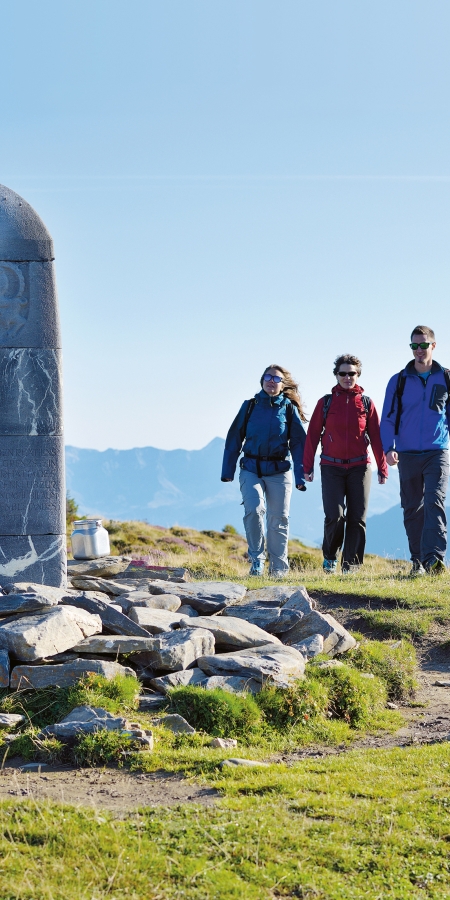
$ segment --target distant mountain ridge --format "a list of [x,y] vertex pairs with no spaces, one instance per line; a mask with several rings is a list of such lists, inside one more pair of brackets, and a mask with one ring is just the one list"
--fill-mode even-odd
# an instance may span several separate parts
[[[66,447],[67,489],[77,502],[81,513],[115,519],[137,519],[168,527],[177,524],[195,528],[221,530],[228,522],[243,532],[243,511],[237,473],[234,482],[226,484],[220,481],[220,476],[224,443],[223,438],[215,438],[205,447],[196,451],[178,450],[167,451],[151,447],[103,451]],[[294,489],[291,506],[291,534],[310,544],[320,544],[323,527],[323,513],[319,472],[316,464],[316,478],[303,494]],[[380,520],[381,535],[388,554],[394,555],[388,547],[392,546],[383,517],[398,501],[398,481],[395,469],[387,485],[380,487],[373,477],[370,510],[373,516],[368,527],[368,551],[380,552],[371,548],[380,543],[372,532],[372,521]],[[399,541],[393,536],[393,544]]]

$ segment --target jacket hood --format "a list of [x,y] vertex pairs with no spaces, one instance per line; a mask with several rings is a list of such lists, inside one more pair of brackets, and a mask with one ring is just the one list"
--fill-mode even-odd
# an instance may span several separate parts
[[272,405],[281,405],[283,402],[287,402],[287,398],[281,393],[275,397],[270,397],[262,388],[261,391],[255,395],[255,399],[259,402],[266,402]]
[[[420,375],[415,369],[415,360],[411,360],[406,366],[404,370],[407,375]],[[433,359],[430,373],[434,374],[438,372],[443,371],[443,367]]]
[[364,393],[364,388],[358,384],[353,387],[346,390],[342,388],[337,383],[332,389],[332,394],[353,394],[355,395]]

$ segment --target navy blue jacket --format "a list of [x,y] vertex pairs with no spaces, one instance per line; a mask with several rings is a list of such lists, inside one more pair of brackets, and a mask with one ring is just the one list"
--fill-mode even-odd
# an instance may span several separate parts
[[447,405],[448,395],[443,367],[433,360],[430,374],[425,383],[417,373],[412,359],[403,371],[406,377],[405,385],[401,400],[401,415],[398,434],[394,434],[398,400],[395,395],[398,377],[398,373],[391,378],[387,386],[381,421],[381,435],[384,452],[394,449],[398,452],[415,452],[447,449],[449,442],[449,406]]
[[[244,451],[254,456],[265,457],[273,456],[286,457],[291,453],[294,467],[295,485],[304,484],[303,453],[306,436],[297,408],[282,393],[275,397],[271,397],[262,389],[255,397],[255,403],[244,434],[245,417],[250,401],[244,401],[227,435],[224,453],[222,472],[222,481],[234,479],[237,462],[245,441]],[[258,460],[245,456],[241,459],[241,467],[256,474],[258,462],[262,477],[288,471],[291,467],[290,458],[278,461]],[[293,408],[287,413],[288,406]]]

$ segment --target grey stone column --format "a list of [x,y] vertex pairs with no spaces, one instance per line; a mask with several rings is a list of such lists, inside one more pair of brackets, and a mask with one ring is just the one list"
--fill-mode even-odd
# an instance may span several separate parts
[[8,188],[0,186],[0,585],[29,581],[55,586],[66,586],[65,493],[61,382],[61,343],[51,238],[42,221],[28,203]]

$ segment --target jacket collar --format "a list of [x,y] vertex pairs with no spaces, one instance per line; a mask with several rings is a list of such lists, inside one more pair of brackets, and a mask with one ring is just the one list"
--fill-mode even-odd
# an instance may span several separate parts
[[259,402],[264,402],[271,405],[275,405],[279,406],[287,402],[287,398],[281,393],[275,397],[270,397],[262,388],[259,393],[255,395],[255,399]]
[[364,388],[358,384],[353,387],[346,390],[342,388],[337,383],[332,389],[332,394],[350,394],[355,395],[364,393]]
[[[406,375],[420,375],[415,369],[415,361],[411,360],[406,366],[404,370]],[[438,363],[434,360],[432,360],[431,374],[435,374],[439,372],[443,371],[443,367]]]

